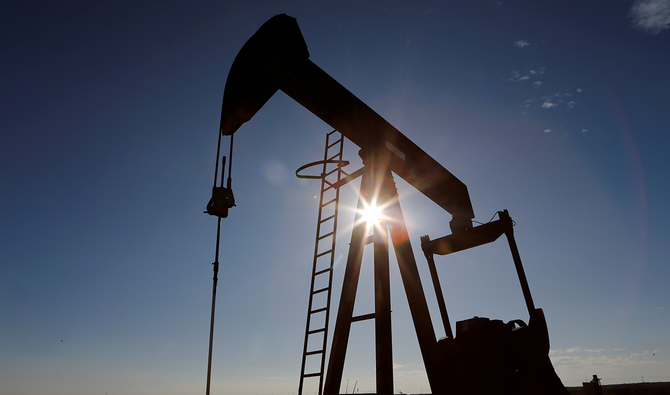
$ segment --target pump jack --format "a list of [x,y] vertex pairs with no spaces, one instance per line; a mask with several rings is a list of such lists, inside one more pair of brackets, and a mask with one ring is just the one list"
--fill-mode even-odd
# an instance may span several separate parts
[[[351,323],[363,319],[375,319],[377,394],[392,395],[393,386],[389,268],[389,236],[395,252],[432,394],[567,394],[549,359],[549,337],[543,312],[534,305],[513,235],[512,222],[507,211],[499,211],[499,220],[473,227],[474,213],[466,186],[410,140],[311,61],[301,32],[294,18],[281,14],[270,19],[243,45],[231,68],[223,95],[220,135],[231,136],[261,108],[279,89],[341,133],[359,147],[364,167],[332,185],[337,188],[362,175],[358,207],[374,202],[383,209],[383,217],[371,238],[366,237],[365,226],[358,213],[352,233],[325,383],[319,390],[328,395],[339,395]],[[520,320],[507,322],[477,317],[457,323],[455,338],[451,330],[433,256],[449,254],[495,241],[504,233],[507,237],[530,318],[527,324]],[[431,241],[427,235],[421,238],[422,249],[430,268],[447,337],[437,340],[392,176],[392,171],[452,215],[449,235]],[[362,317],[352,317],[364,245],[371,240],[374,246],[375,312]],[[207,207],[231,207],[232,190],[214,195]],[[211,215],[223,217],[212,210]]]

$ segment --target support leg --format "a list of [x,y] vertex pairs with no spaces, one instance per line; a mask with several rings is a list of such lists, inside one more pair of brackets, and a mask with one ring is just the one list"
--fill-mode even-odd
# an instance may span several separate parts
[[393,395],[393,366],[392,343],[391,308],[389,265],[389,249],[387,227],[386,222],[382,220],[374,229],[374,261],[375,295],[375,332],[376,354],[376,379],[377,395]]
[[389,205],[387,211],[389,218],[389,231],[397,259],[411,314],[432,392],[442,394],[447,393],[441,384],[440,359],[436,348],[437,341],[419,274],[403,216],[398,200],[397,191],[390,172],[389,171],[384,179],[385,184],[380,193],[386,194],[383,198]]
[[[364,245],[366,236],[366,227],[361,214],[364,207],[361,193],[359,197],[358,208],[355,219],[343,282],[342,290],[333,337],[324,390],[324,395],[338,395],[340,390],[346,353],[351,326],[356,294],[358,285]],[[368,180],[369,174],[364,172],[361,184],[362,193]]]
[[509,223],[507,224],[505,234],[507,238],[513,259],[527,308],[530,316],[532,317],[535,313],[535,307],[521,260],[517,245],[515,240],[512,221],[506,209],[499,212],[500,220]]
[[[424,254],[427,260],[433,283],[442,320],[443,326],[445,330],[445,335],[452,339],[454,338],[447,312],[445,299],[444,297],[432,252],[430,253],[424,250]],[[430,242],[430,238],[426,235],[421,237],[422,247]]]

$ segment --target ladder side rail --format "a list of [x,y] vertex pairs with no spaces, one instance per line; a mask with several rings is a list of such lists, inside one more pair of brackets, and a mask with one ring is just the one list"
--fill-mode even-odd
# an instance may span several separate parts
[[[303,391],[304,379],[308,377],[319,377],[319,395],[321,395],[323,388],[323,381],[326,347],[328,332],[331,293],[332,285],[332,271],[334,263],[334,257],[337,223],[337,214],[339,199],[339,189],[335,189],[335,198],[324,204],[325,192],[332,188],[332,183],[339,181],[342,177],[341,166],[337,167],[336,171],[327,171],[327,160],[335,158],[342,161],[343,142],[344,138],[340,135],[340,139],[331,144],[331,137],[336,131],[327,134],[324,155],[324,161],[322,169],[321,187],[314,252],[306,326],[298,394],[301,395]],[[320,368],[318,372],[306,373],[307,356],[321,354]],[[323,333],[322,349],[318,350],[308,350],[310,335],[318,333]],[[312,314],[325,312],[324,327],[315,330],[311,330]],[[326,291],[326,299],[325,306],[314,311],[314,295]],[[328,285],[315,291],[316,282],[319,275],[328,275]],[[333,223],[332,231],[321,235],[322,225],[332,219]],[[319,258],[330,254],[330,258],[326,269],[318,266]],[[327,237],[332,237],[330,249],[320,252],[320,247]],[[323,210],[333,203],[333,214],[323,219]],[[337,179],[332,182],[327,181],[327,177],[336,173]],[[335,146],[338,152],[333,157],[328,151]]]
[[[338,220],[340,189],[335,189],[336,201],[334,208],[334,212],[331,245],[331,251],[332,251],[329,264],[330,271],[329,275],[326,307],[325,314],[325,330],[323,338],[322,347],[323,352],[321,356],[321,363],[320,370],[321,374],[319,384],[319,395],[321,395],[323,390],[327,340],[330,317],[330,305],[332,293],[333,270],[334,266],[337,229]],[[343,160],[343,150],[344,136],[340,134],[338,154],[337,156],[340,161]],[[342,166],[337,165],[336,182],[339,182],[342,178]]]
[[[314,295],[314,291],[316,279],[317,266],[319,255],[319,240],[322,221],[321,222],[322,217],[325,181],[322,178],[321,185],[321,190],[319,202],[319,208],[317,218],[317,226],[314,246],[314,250],[311,281],[310,288],[306,324],[305,335],[302,358],[300,379],[299,383],[298,394],[302,395],[305,375],[306,362],[308,350],[312,312]],[[327,134],[325,152],[327,153],[329,136]],[[326,162],[323,165],[323,173],[326,169]]]

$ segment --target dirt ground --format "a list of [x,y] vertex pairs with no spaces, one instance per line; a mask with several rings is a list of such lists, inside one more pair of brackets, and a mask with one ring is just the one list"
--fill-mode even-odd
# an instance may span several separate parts
[[[662,382],[658,383],[639,383],[629,384],[607,385],[602,385],[603,395],[670,395],[670,382]],[[583,395],[582,387],[568,387],[569,395]]]

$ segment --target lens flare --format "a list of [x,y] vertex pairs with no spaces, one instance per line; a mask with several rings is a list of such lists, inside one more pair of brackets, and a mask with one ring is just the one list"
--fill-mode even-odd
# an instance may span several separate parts
[[381,218],[381,208],[379,207],[373,202],[373,203],[365,207],[362,213],[362,220],[366,222],[368,226],[373,225],[378,225]]

